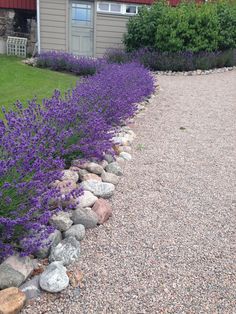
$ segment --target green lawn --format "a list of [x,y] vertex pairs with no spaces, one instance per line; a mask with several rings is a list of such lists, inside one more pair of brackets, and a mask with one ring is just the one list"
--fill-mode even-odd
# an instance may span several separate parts
[[1,109],[3,106],[7,109],[14,108],[14,104],[17,100],[21,101],[23,105],[27,104],[27,101],[35,97],[40,101],[44,98],[50,97],[55,89],[59,89],[63,93],[70,88],[75,86],[78,79],[78,77],[68,74],[61,73],[43,69],[36,68],[23,64],[21,59],[14,57],[8,57],[0,54],[0,120],[3,116]]

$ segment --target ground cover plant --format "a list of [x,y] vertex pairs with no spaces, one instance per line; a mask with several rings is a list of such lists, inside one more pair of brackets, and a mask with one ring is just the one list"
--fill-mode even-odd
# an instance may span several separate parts
[[[0,120],[0,260],[17,251],[26,254],[34,253],[43,243],[53,229],[49,224],[49,219],[56,211],[68,209],[72,207],[52,200],[58,199],[60,193],[56,186],[52,185],[53,180],[60,179],[62,169],[74,158],[80,158],[84,160],[94,157],[101,160],[103,153],[112,148],[111,139],[118,125],[124,120],[132,117],[136,109],[136,103],[151,94],[154,89],[153,79],[150,73],[142,66],[136,63],[131,63],[123,65],[107,65],[98,73],[83,80],[81,84],[67,93],[66,97],[61,97],[60,91],[56,91],[52,97],[45,100],[40,104],[34,100],[29,103],[28,108],[23,108],[19,102],[13,112],[5,112],[4,120]],[[66,199],[75,198],[83,192],[77,188],[66,195]]]
[[[227,66],[236,64],[235,58],[236,40],[236,1],[224,1],[210,2],[199,4],[192,2],[183,2],[179,5],[175,7],[170,7],[166,1],[159,1],[149,8],[143,7],[136,16],[129,20],[128,25],[128,31],[124,38],[125,47],[127,52],[136,52],[137,58],[142,60],[142,63],[153,69],[166,70],[178,70],[207,69],[213,67]],[[180,65],[186,60],[186,66]],[[147,58],[143,55],[146,50]]]
[[[28,100],[30,100],[36,95],[39,102],[44,98],[50,97],[55,89],[59,89],[62,93],[75,86],[78,79],[78,77],[62,73],[58,73],[44,69],[33,68],[23,64],[21,59],[14,57],[9,57],[2,55],[0,58],[0,108],[4,107],[7,109],[11,109],[16,100],[20,100],[24,106],[26,105]],[[0,111],[0,118],[3,117],[1,110]]]

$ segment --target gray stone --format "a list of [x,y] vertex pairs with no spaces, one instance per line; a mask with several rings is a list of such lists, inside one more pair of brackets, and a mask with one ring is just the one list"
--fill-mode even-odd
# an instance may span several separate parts
[[58,213],[53,215],[50,220],[50,223],[57,229],[61,231],[65,231],[69,229],[73,223],[68,212],[64,212],[62,211]]
[[68,265],[78,260],[80,256],[80,245],[79,241],[76,240],[75,237],[68,237],[63,240],[55,247],[51,248],[51,252],[49,257],[49,261],[51,262],[55,261],[59,261],[63,263],[63,265]]
[[78,174],[79,172],[79,177],[82,178],[83,178],[84,175],[90,173],[85,169],[79,169]]
[[114,157],[113,156],[109,154],[105,154],[104,157],[104,158],[108,163],[112,163],[114,161]]
[[120,165],[118,166],[124,166],[125,164],[125,160],[121,157],[117,156],[116,158],[116,162]]
[[54,232],[49,235],[48,239],[47,239],[44,241],[45,245],[42,245],[42,246],[38,251],[34,253],[35,256],[41,259],[47,258],[50,252],[51,247],[53,247],[60,243],[62,239],[62,235],[60,231],[59,230],[55,230]]
[[124,152],[131,153],[132,150],[130,146],[122,146],[123,153]]
[[92,162],[91,162],[87,164],[86,169],[87,170],[92,173],[99,175],[102,174],[103,170],[103,167],[100,165],[96,163]]
[[78,198],[78,204],[77,208],[80,208],[89,207],[93,206],[97,199],[98,199],[94,194],[89,191],[84,191],[84,194]]
[[41,292],[39,282],[39,275],[36,276],[32,279],[26,282],[22,285],[20,286],[20,290],[25,293],[27,300],[38,298],[41,294]]
[[118,176],[122,176],[123,174],[123,172],[121,168],[117,162],[113,162],[109,164],[105,169],[107,172],[112,173]]
[[11,266],[4,263],[3,262],[0,266],[0,290],[3,289],[11,287],[18,287],[24,282],[25,278],[25,276],[21,273],[13,269]]
[[76,224],[83,224],[86,229],[89,228],[93,228],[97,226],[98,224],[98,218],[97,214],[90,208],[88,207],[86,208],[77,209],[73,212],[72,219],[75,225]]
[[99,161],[99,165],[101,165],[104,170],[107,165],[108,165],[108,161],[104,160],[103,159],[100,163]]
[[61,181],[68,180],[73,180],[71,181],[77,182],[79,180],[79,176],[77,172],[70,170],[63,170],[62,173]]
[[37,260],[31,259],[30,257],[26,256],[22,257],[18,255],[14,255],[9,257],[4,261],[4,264],[6,264],[16,271],[20,272],[24,277],[24,280],[26,280],[32,273],[34,269],[37,265]]
[[20,257],[19,255],[15,255],[7,258],[0,266],[0,289],[4,289],[13,286],[18,287],[30,276],[37,264],[36,260],[31,259],[28,257]]
[[126,152],[122,152],[118,155],[121,157],[125,160],[129,161],[132,160],[132,156],[128,153]]
[[48,292],[55,293],[59,292],[65,289],[69,284],[69,279],[66,272],[66,268],[63,266],[61,262],[52,262],[40,276],[39,283],[41,288],[46,291]]
[[64,237],[66,238],[72,236],[76,238],[76,240],[81,241],[85,236],[85,229],[84,225],[80,224],[77,224],[72,226],[65,232],[64,233]]
[[101,182],[93,180],[87,180],[89,181],[84,181],[80,184],[83,189],[91,192],[96,196],[104,198],[108,198],[112,196],[114,192],[115,188],[113,184],[104,182]]
[[119,180],[119,177],[116,175],[112,173],[107,173],[109,172],[104,171],[101,176],[101,178],[103,182],[112,183],[114,185],[118,184]]
[[124,138],[119,136],[116,136],[112,138],[112,141],[116,144],[120,145],[124,145]]

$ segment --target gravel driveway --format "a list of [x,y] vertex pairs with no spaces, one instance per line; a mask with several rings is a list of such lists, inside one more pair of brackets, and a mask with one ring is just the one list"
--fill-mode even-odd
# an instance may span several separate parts
[[84,272],[84,286],[77,297],[74,290],[70,289],[56,296],[43,296],[38,304],[25,309],[24,313],[68,313],[98,314],[102,313],[127,314],[152,313],[195,314],[236,314],[236,122],[236,71],[202,76],[159,76],[160,91],[144,115],[139,116],[134,127],[137,137],[133,145],[133,160],[125,165],[125,174],[117,188],[115,195],[112,199],[114,214],[108,223],[87,233],[87,237],[82,244],[82,255],[80,264],[76,266]]

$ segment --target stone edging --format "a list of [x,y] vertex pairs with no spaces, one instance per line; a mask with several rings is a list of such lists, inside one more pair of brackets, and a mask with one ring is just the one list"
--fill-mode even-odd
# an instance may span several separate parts
[[207,70],[200,70],[200,69],[192,71],[185,71],[181,72],[173,71],[154,71],[154,73],[158,75],[175,76],[190,76],[203,75],[207,75],[215,73],[222,73],[230,71],[236,70],[236,66],[232,66],[234,67],[228,67],[218,68]]
[[[98,163],[92,161],[87,163],[81,164],[80,160],[74,160],[71,167],[67,170],[63,170],[63,177],[59,180],[55,182],[61,190],[61,197],[60,202],[66,201],[63,198],[63,188],[65,194],[71,187],[72,191],[76,185],[84,187],[84,195],[79,196],[79,205],[73,211],[56,213],[51,219],[51,223],[56,229],[54,233],[49,236],[51,242],[33,256],[21,257],[18,255],[11,256],[4,261],[0,266],[0,312],[7,313],[8,309],[14,310],[14,313],[18,313],[23,307],[27,301],[36,299],[41,296],[42,290],[52,293],[60,292],[70,285],[74,288],[80,287],[83,276],[79,271],[75,273],[67,271],[66,267],[79,259],[80,253],[81,240],[85,237],[86,229],[93,228],[102,223],[108,220],[112,213],[111,205],[106,199],[112,196],[120,177],[123,173],[122,165],[127,161],[132,160],[131,151],[131,147],[135,134],[125,121],[113,139],[114,143],[113,148],[115,155],[104,155],[104,160]],[[142,102],[137,104],[137,109],[135,116],[143,113],[158,91],[158,86],[154,75],[156,89],[153,95],[147,98]],[[135,118],[127,121],[129,123],[135,123]]]

